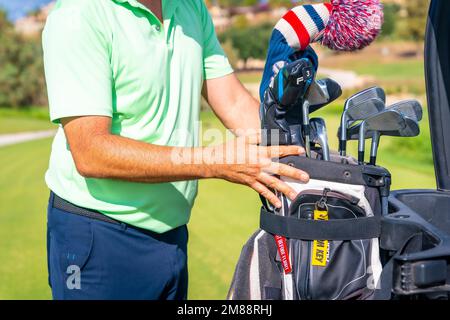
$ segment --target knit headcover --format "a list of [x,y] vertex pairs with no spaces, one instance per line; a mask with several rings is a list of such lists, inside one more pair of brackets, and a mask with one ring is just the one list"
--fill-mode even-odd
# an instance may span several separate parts
[[352,51],[360,49],[370,44],[380,32],[383,19],[382,6],[378,0],[331,0],[331,3],[326,3],[297,6],[290,10],[279,20],[275,26],[270,39],[266,62],[260,89],[260,98],[263,99],[264,93],[273,77],[282,66],[297,59],[304,57],[312,58],[313,64],[317,70],[318,64],[317,57],[313,49],[309,45],[314,42],[319,42],[333,50],[346,51]]
[[[331,4],[316,4],[312,5],[306,5],[298,6],[290,10],[279,20],[275,26],[270,39],[266,63],[260,88],[260,99],[263,99],[264,93],[273,77],[283,65],[294,60],[294,54],[298,58],[304,57],[301,53],[305,51],[311,43],[319,40],[324,31],[330,16],[332,7]],[[313,65],[317,70],[318,64],[317,57],[312,49],[313,48],[309,48],[308,53],[313,59]]]

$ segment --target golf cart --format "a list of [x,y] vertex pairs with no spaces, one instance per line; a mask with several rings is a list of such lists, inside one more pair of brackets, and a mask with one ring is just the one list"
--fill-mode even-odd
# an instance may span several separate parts
[[450,136],[450,23],[448,17],[450,13],[450,2],[442,0],[432,0],[429,11],[425,43],[425,73],[430,127],[437,186],[437,190],[424,190],[418,189],[393,191],[389,198],[389,215],[383,217],[382,226],[381,248],[391,253],[395,252],[392,267],[392,292],[394,296],[400,298],[404,297],[434,299],[447,299],[450,288]]

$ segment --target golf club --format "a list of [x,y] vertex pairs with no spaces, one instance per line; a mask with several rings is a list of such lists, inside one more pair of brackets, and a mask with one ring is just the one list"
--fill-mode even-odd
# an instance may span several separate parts
[[[390,132],[384,135],[407,137],[414,137],[420,134],[420,128],[418,122],[422,119],[423,115],[423,111],[420,103],[416,100],[404,100],[390,106],[388,110],[394,110],[399,112],[405,117],[406,123],[406,127],[402,130],[398,132]],[[371,150],[370,157],[370,164],[375,166],[379,142],[382,132],[374,132],[372,138]]]
[[366,135],[369,131],[376,135],[375,131],[381,132],[384,134],[401,136],[401,130],[407,130],[406,118],[401,115],[398,111],[394,110],[385,110],[369,117],[362,122],[360,127],[358,149],[358,160],[359,164],[364,164],[365,141]]
[[[346,156],[347,128],[355,121],[362,120],[384,109],[385,99],[386,99],[384,90],[379,87],[371,87],[355,94],[347,99],[344,105],[344,110],[341,117],[341,124],[339,134],[339,151],[342,156]],[[378,100],[384,104],[382,105],[373,101]],[[364,102],[368,100],[372,101],[365,105]],[[356,108],[363,108],[359,112]],[[378,108],[382,108],[379,111]]]
[[405,100],[398,102],[388,107],[388,109],[395,110],[399,112],[405,117],[412,119],[418,122],[422,120],[423,114],[423,112],[421,104],[416,100]]
[[273,81],[273,87],[270,87],[265,93],[264,99],[261,104],[260,109],[261,124],[262,128],[271,131],[278,130],[278,134],[266,132],[265,142],[271,144],[274,140],[289,144],[301,144],[300,132],[292,134],[287,119],[286,114],[303,100],[304,95],[309,87],[314,75],[313,67],[311,63],[308,59],[299,59],[282,68],[275,77]]
[[311,120],[310,118],[311,134],[311,141],[313,144],[317,144],[321,146],[323,159],[325,161],[330,161],[329,149],[327,132],[326,129],[326,125],[324,119],[320,118],[312,118]]
[[309,145],[310,137],[309,114],[318,110],[333,101],[337,99],[342,93],[341,87],[338,83],[331,79],[326,78],[316,81],[312,81],[311,85],[306,94],[303,102],[301,116],[301,122],[302,124],[301,129],[303,136],[304,144],[306,151],[306,155],[310,158],[310,143]]
[[342,95],[342,90],[340,86],[337,82],[333,80],[328,78],[317,80],[313,82],[307,96],[308,101],[310,102],[310,112],[313,112],[317,110],[330,103],[338,98]]
[[279,106],[280,112],[284,113],[289,109],[293,107],[302,101],[305,95],[314,79],[315,73],[312,63],[307,59],[302,58],[291,63],[281,69],[276,76],[273,83],[273,89],[274,95],[277,99]]

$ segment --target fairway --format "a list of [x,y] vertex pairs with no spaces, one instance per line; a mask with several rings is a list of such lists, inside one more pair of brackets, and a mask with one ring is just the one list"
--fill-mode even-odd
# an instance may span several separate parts
[[[47,165],[51,143],[51,139],[36,141],[0,148],[0,231],[3,241],[0,257],[0,299],[51,299],[50,291],[47,282],[46,259],[46,207],[48,192],[44,182],[44,175]],[[259,218],[259,198],[251,189],[218,180],[206,180],[200,182],[199,193],[189,225],[190,234],[189,245],[189,262],[190,276],[189,299],[224,299],[226,295],[241,248],[250,235],[256,230]],[[388,166],[392,173],[394,188],[431,188],[435,187],[433,168],[431,164],[420,161],[420,150],[412,147],[407,158],[403,157],[403,151],[397,152],[391,150],[394,139],[383,139],[380,152],[380,163]],[[336,146],[335,134],[338,124],[338,118],[335,113],[342,108],[338,105],[319,114],[327,120],[331,145]],[[223,128],[210,112],[203,112],[203,128]],[[428,130],[426,118],[422,123],[424,132]],[[356,149],[354,143],[349,147],[352,152]],[[20,121],[14,124],[21,127]]]

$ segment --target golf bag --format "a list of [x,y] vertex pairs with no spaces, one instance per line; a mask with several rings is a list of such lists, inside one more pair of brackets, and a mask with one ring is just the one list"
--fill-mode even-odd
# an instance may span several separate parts
[[310,173],[310,181],[306,184],[290,180],[286,181],[298,194],[295,200],[291,201],[281,194],[282,208],[278,211],[264,203],[260,215],[260,228],[248,241],[244,246],[239,259],[228,296],[231,300],[256,299],[268,300],[277,299],[289,300],[322,299],[374,299],[376,295],[382,272],[379,247],[380,223],[383,207],[389,194],[390,174],[386,169],[373,166],[357,165],[353,159],[333,155],[331,161],[326,161],[298,156],[284,158],[279,161]]
[[[297,181],[285,180],[298,194],[293,201],[278,193],[283,206],[278,210],[268,205],[264,199],[260,214],[260,229],[249,240],[242,251],[228,295],[228,299],[282,299],[286,300],[301,299],[370,299],[375,297],[382,272],[382,264],[380,259],[379,240],[381,231],[380,222],[383,212],[387,212],[387,199],[390,187],[390,174],[386,169],[375,166],[359,165],[353,158],[336,155],[326,157],[323,149],[307,150],[308,157],[301,156],[282,158],[280,162],[307,171],[311,179],[307,184]],[[310,127],[306,114],[318,109],[341,95],[340,87],[329,79],[322,83],[325,89],[318,89],[314,79],[315,69],[308,58],[303,57],[284,66],[278,73],[265,93],[260,112],[263,132],[262,144],[269,145],[298,144],[309,148]],[[313,91],[319,92],[318,99],[310,97]]]

